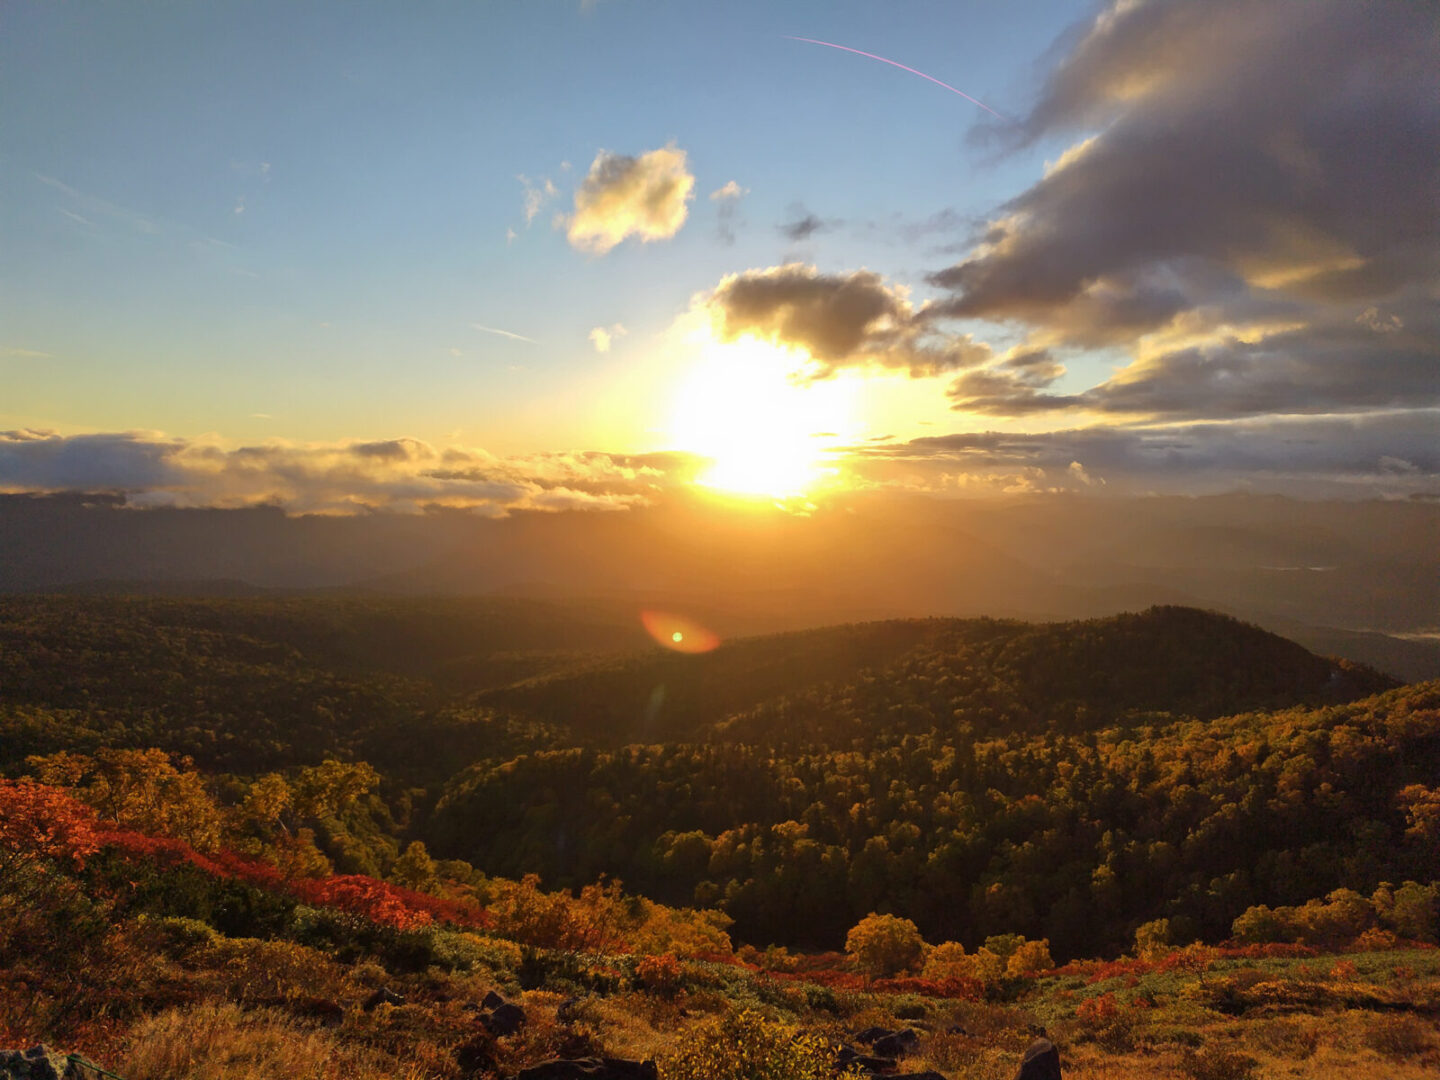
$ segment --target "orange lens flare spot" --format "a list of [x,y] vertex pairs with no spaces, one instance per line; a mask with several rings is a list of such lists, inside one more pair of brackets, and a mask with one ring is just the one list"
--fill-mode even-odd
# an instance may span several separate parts
[[661,646],[676,652],[696,654],[712,651],[721,643],[719,637],[711,631],[690,619],[668,612],[649,610],[641,612],[641,621],[650,636]]

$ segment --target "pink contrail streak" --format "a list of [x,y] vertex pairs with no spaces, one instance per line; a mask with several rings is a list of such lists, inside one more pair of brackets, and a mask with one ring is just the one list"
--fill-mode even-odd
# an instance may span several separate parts
[[869,52],[837,44],[809,38],[784,35],[786,39],[819,45],[859,55],[882,62],[923,78],[964,98],[1002,120],[1008,119],[1005,116],[979,100],[951,85],[923,72],[898,62]]

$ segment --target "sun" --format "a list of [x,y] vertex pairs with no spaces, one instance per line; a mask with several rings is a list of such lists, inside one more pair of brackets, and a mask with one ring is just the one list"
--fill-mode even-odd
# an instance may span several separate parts
[[727,493],[784,498],[809,494],[836,479],[838,471],[830,462],[830,450],[854,438],[858,429],[855,414],[856,385],[851,378],[835,378],[804,384],[790,378],[809,359],[801,353],[747,337],[727,344],[706,339],[693,368],[675,395],[671,426],[672,446],[710,459],[714,463],[697,478],[698,484]]

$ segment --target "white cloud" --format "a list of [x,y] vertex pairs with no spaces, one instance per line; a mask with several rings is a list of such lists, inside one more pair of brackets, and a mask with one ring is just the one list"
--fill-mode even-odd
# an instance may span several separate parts
[[523,174],[516,177],[523,187],[523,211],[526,227],[530,225],[546,203],[558,195],[558,189],[548,177],[533,182]]
[[568,239],[575,248],[603,255],[629,237],[637,237],[643,242],[671,238],[681,229],[688,215],[688,203],[693,196],[694,177],[688,170],[685,152],[671,145],[632,157],[599,152],[575,197],[575,211],[569,222]]
[[750,189],[741,187],[733,178],[720,188],[710,193],[709,199],[713,201],[729,201],[738,200],[748,194]]
[[614,339],[623,336],[628,332],[623,324],[617,323],[608,327],[598,326],[592,329],[588,336],[597,353],[605,354],[609,352]]

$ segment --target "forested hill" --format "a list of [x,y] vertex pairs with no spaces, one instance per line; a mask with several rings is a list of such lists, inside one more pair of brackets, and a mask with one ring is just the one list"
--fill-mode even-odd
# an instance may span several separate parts
[[1315,656],[1292,642],[1222,615],[1171,606],[1131,615],[1068,623],[1032,624],[1013,621],[940,619],[881,622],[740,640],[698,657],[655,651],[612,659],[482,692],[474,699],[481,704],[567,727],[578,741],[607,743],[684,741],[817,742],[948,728],[953,718],[994,730],[1086,729],[1139,713],[1166,713],[1205,718],[1248,710],[1348,700],[1397,685],[1395,681],[1366,668]]
[[193,758],[223,801],[269,771],[288,775],[330,759],[373,764],[381,786],[345,820],[322,823],[316,839],[339,871],[385,874],[410,840],[494,874],[540,873],[546,886],[582,886],[606,874],[660,900],[724,909],[742,941],[835,948],[845,929],[873,909],[912,916],[932,939],[978,940],[997,932],[1049,937],[1059,956],[1123,947],[1140,921],[1169,916],[1213,939],[1252,903],[1299,903],[1343,885],[1370,893],[1382,882],[1440,876],[1427,806],[1440,805],[1440,684],[1402,688],[1373,670],[1312,655],[1293,643],[1226,617],[1179,607],[1070,624],[940,619],[879,622],[731,641],[698,657],[644,645],[636,620],[603,610],[527,602],[292,598],[213,600],[34,597],[0,599],[0,770],[23,775],[28,755],[150,747]]

